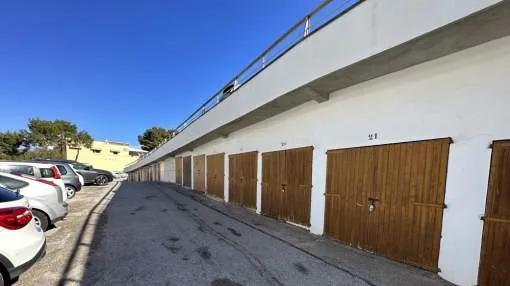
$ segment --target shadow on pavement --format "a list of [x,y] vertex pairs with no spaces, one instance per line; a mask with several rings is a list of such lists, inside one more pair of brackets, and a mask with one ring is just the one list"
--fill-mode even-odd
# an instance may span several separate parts
[[80,248],[85,247],[89,249],[91,248],[91,243],[84,243],[87,232],[86,233],[87,228],[91,225],[91,221],[94,216],[101,215],[97,211],[100,207],[105,201],[111,193],[115,192],[120,186],[121,184],[120,182],[116,182],[109,191],[104,194],[101,198],[92,208],[88,213],[85,220],[82,225],[80,229],[79,234],[76,240],[71,253],[66,263],[60,279],[57,285],[61,286],[69,284],[81,284],[82,280],[69,277],[69,276],[76,265],[74,265],[78,255],[80,252]]

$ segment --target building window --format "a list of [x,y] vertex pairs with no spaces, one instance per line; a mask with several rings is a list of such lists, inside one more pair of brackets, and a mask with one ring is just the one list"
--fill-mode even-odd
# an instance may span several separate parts
[[119,151],[115,151],[111,150],[110,152],[115,155],[118,155],[119,153]]
[[95,153],[101,153],[101,150],[96,149],[92,149],[92,152]]

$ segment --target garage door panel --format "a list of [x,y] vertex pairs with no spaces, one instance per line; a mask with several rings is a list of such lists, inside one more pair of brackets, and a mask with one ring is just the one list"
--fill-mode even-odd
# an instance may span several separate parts
[[231,159],[229,159],[229,202],[239,202],[240,200],[240,196],[239,192],[234,191],[240,187],[238,187],[237,178],[237,174],[236,174],[238,167],[237,169],[236,161]]
[[261,183],[262,194],[261,199],[262,202],[261,207],[261,213],[264,215],[271,216],[272,204],[272,199],[269,185],[270,184],[262,182],[264,183]]
[[213,196],[223,199],[224,197],[224,181],[225,177],[224,163],[225,165],[224,158],[224,152],[219,154],[209,155],[206,158],[207,178],[206,185],[207,193]]
[[262,173],[261,192],[262,190],[261,199],[261,213],[265,215],[270,215],[272,208],[272,203],[273,201],[270,187],[271,179],[270,171],[272,171],[271,160],[273,159],[267,154],[263,154],[262,159]]
[[192,187],[191,184],[192,172],[192,160],[191,156],[185,156],[187,157],[183,157],[183,185],[190,188]]
[[312,179],[312,168],[313,148],[309,147],[304,148],[285,150],[286,170],[286,174],[285,179],[286,189],[283,195],[284,200],[283,205],[287,208],[284,215],[285,219],[296,223],[309,226],[310,222],[310,214]]
[[257,202],[257,183],[258,161],[258,152],[252,152],[247,155],[248,159],[247,159],[249,163],[246,164],[247,168],[243,174],[243,182],[245,191],[243,192],[244,196],[244,203],[246,207],[256,208]]
[[175,168],[176,174],[176,182],[178,185],[182,185],[182,175],[183,177],[182,168],[182,163],[183,165],[182,157],[177,157],[176,160],[176,164]]
[[[328,159],[327,187],[326,202],[330,207],[326,212],[326,233],[331,236],[345,242],[350,245],[357,247],[361,245],[367,245],[367,236],[366,232],[368,220],[367,205],[367,193],[373,184],[372,174],[374,169],[366,168],[366,162],[370,161],[371,157],[366,150],[354,149],[328,152]],[[344,174],[344,176],[337,176],[337,174]]]
[[491,192],[489,194],[489,198],[490,204],[487,211],[493,216],[500,217],[510,217],[510,192],[507,190],[510,190],[510,142],[508,145],[496,144],[494,149],[495,155],[492,173],[492,178],[490,181]]
[[490,245],[490,247],[486,247],[482,253],[482,259],[480,267],[479,285],[483,286],[486,285],[507,285],[509,277],[508,266],[510,263],[510,259],[508,255],[510,252],[510,239],[501,239],[504,238],[510,238],[510,223],[494,221],[485,221],[485,228],[488,230],[484,230],[484,245]]
[[310,147],[262,153],[262,187],[263,191],[262,198],[262,210],[263,214],[299,224],[306,225],[310,224],[311,185],[313,148]]
[[246,191],[243,191],[244,196],[243,199],[243,204],[245,207],[252,208],[256,208],[257,202],[257,186],[256,171],[255,173],[255,179],[251,179],[245,180],[242,182],[243,186],[242,188]]
[[490,173],[487,195],[481,252],[479,270],[478,285],[507,285],[510,280],[510,247],[510,141],[496,141],[493,145]]
[[284,217],[287,212],[286,207],[282,205],[282,188],[284,184],[284,176],[286,171],[285,167],[285,152],[279,151],[273,152],[263,153],[263,191],[262,208],[263,214],[279,219]]
[[229,201],[236,203],[249,208],[255,208],[256,206],[257,173],[258,156],[258,152],[251,152],[229,155],[229,161]]
[[198,191],[203,192],[205,192],[205,179],[206,181],[205,174],[205,155],[199,155],[193,157],[193,188]]
[[[393,259],[437,271],[437,262],[438,258],[449,143],[448,139],[433,140],[328,151],[327,201],[325,230],[328,235],[345,242]],[[335,203],[340,198],[343,202]]]

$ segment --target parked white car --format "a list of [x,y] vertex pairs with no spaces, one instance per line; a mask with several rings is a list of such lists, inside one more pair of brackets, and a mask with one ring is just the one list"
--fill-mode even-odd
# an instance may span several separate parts
[[26,175],[15,175],[13,174],[0,172],[0,186],[15,191],[19,191],[23,196],[27,198],[30,204],[34,218],[35,224],[40,227],[45,232],[49,226],[60,220],[64,219],[68,212],[68,206],[64,199],[65,195],[62,189],[51,181]]
[[72,164],[68,164],[76,174],[78,176],[79,180],[79,181],[83,187],[85,185],[84,178],[81,174],[79,174],[77,170],[76,170]]
[[27,270],[40,258],[45,255],[45,236],[42,230],[36,226],[29,207],[29,202],[21,195],[6,189],[0,188],[0,270],[0,285],[9,285],[12,281],[16,280],[19,275]]
[[[23,174],[40,178],[50,181],[59,186],[62,190],[66,190],[65,184],[63,180],[59,170],[56,165],[48,163],[43,163],[15,161],[0,161],[0,171],[9,172],[7,173]],[[64,201],[68,200],[67,196],[65,196]]]

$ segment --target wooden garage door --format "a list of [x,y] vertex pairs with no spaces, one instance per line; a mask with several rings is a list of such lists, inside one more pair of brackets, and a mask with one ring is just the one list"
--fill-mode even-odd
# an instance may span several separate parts
[[154,163],[153,166],[153,171],[152,169],[153,177],[153,181],[160,181],[160,172],[159,163]]
[[414,142],[327,151],[326,211],[325,216],[325,232],[328,236],[342,241],[352,246],[369,250],[392,259],[433,271],[437,271],[444,203],[444,197],[450,138]]
[[191,188],[191,163],[191,156],[188,156],[183,158],[183,185],[187,187]]
[[310,209],[312,181],[312,169],[313,147],[300,148],[280,151],[262,153],[262,213],[265,215],[308,226],[310,225]]
[[224,198],[224,178],[225,174],[224,169],[224,152],[219,154],[211,155],[207,156],[207,193],[222,199]]
[[153,181],[153,170],[152,166],[147,166],[146,168],[148,175],[148,181],[151,182]]
[[183,162],[182,157],[176,157],[176,163],[175,170],[176,178],[176,182],[178,185],[182,185],[182,176],[183,178],[182,166]]
[[250,152],[232,155],[229,156],[229,202],[233,202],[249,208],[256,208],[257,190],[257,164],[258,152]]
[[205,192],[205,155],[201,155],[197,156],[193,156],[193,184],[194,189],[201,192]]
[[490,176],[486,204],[486,210],[484,218],[484,225],[479,272],[478,285],[510,285],[510,141],[498,141],[493,144],[492,158]]
[[158,165],[158,181],[163,181],[165,169],[164,167],[164,163],[162,161],[157,163]]

